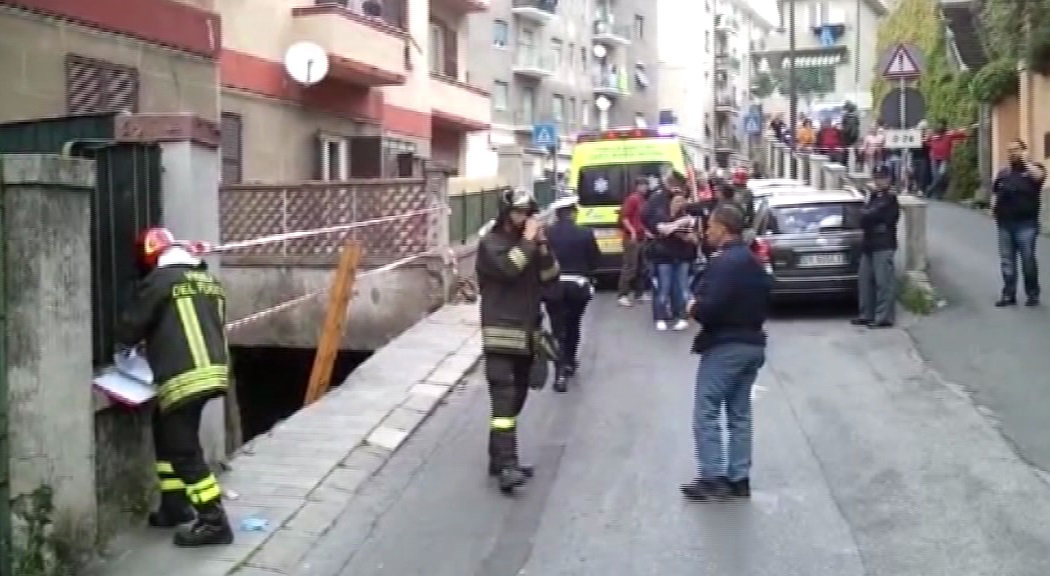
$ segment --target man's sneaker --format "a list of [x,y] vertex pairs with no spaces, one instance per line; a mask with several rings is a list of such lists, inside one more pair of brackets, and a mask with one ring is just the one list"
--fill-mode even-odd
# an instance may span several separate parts
[[[533,477],[534,473],[534,467],[530,465],[518,465],[517,468],[527,479]],[[488,468],[488,472],[489,476],[496,477],[500,475],[501,468],[495,463],[490,461]]]
[[731,497],[738,498],[750,498],[751,494],[749,480],[747,477],[736,481],[726,481],[726,485],[728,486],[728,492]]
[[625,307],[631,307],[635,304],[627,295],[618,297],[618,305]]
[[658,321],[657,321],[655,326],[657,331],[667,331],[668,329],[668,325],[666,321],[660,320]]
[[646,293],[641,294],[638,299],[643,302],[649,302],[652,300],[652,296],[650,293],[646,292]]
[[498,481],[500,491],[508,495],[513,493],[514,489],[526,483],[528,476],[519,468],[505,468],[500,471]]
[[1039,306],[1040,302],[1039,296],[1031,296],[1026,299],[1025,306],[1030,307],[1034,307]]
[[684,331],[689,327],[689,323],[684,319],[680,319],[673,325],[673,330],[678,331]]
[[729,493],[724,481],[698,478],[688,483],[680,485],[681,493],[689,500],[702,502],[707,501],[725,500]]
[[1004,307],[1013,306],[1017,304],[1016,298],[1004,296],[995,302],[995,306],[1000,308]]

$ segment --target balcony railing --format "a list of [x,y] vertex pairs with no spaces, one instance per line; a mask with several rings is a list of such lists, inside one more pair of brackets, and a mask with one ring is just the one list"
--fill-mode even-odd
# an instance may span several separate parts
[[715,137],[715,148],[718,150],[739,150],[739,141],[737,137],[733,136],[725,137]]
[[539,72],[552,73],[554,69],[554,61],[553,54],[533,49],[523,49],[519,47],[515,54],[513,69],[520,71],[535,71]]
[[598,18],[593,23],[593,34],[596,40],[613,40],[625,43],[630,41],[631,35],[631,27],[623,25],[616,25],[607,19],[603,18]]
[[736,99],[732,97],[726,96],[716,96],[715,103],[716,107],[737,109],[739,107]]
[[384,11],[382,0],[314,0],[313,4],[316,6],[339,6],[351,13],[373,19],[402,30],[407,30],[407,22],[404,21],[404,16],[388,11]]
[[593,78],[593,83],[595,91],[603,93],[608,93],[625,94],[629,93],[629,85],[628,76],[622,72],[604,71],[598,71]]
[[724,54],[717,54],[715,58],[715,66],[716,70],[732,70],[737,71],[740,67],[740,61],[738,58]]
[[547,13],[552,16],[556,13],[557,4],[557,0],[513,0],[512,9],[522,11],[535,11],[541,13]]

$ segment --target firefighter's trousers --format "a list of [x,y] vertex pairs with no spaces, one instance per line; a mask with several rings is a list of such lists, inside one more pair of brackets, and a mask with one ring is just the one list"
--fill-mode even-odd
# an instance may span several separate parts
[[517,450],[517,420],[525,404],[528,395],[530,370],[534,359],[530,356],[493,353],[486,353],[484,358],[491,405],[489,455],[492,462],[499,469],[519,466]]
[[154,412],[153,429],[157,470],[163,495],[185,494],[190,504],[200,513],[206,514],[220,509],[222,492],[217,479],[207,465],[199,439],[199,430],[203,409],[209,398],[202,398],[163,412],[159,408]]

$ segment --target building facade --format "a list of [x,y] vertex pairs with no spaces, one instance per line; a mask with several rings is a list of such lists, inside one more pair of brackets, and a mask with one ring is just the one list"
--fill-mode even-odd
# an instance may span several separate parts
[[879,54],[875,50],[878,22],[892,8],[893,0],[780,0],[780,31],[766,40],[755,52],[754,67],[766,113],[787,113],[789,105],[785,74],[789,66],[789,37],[787,32],[789,3],[794,2],[796,41],[795,63],[800,112],[817,114],[824,109],[835,109],[847,101],[854,102],[863,113],[872,110],[871,87]]
[[[590,0],[559,2],[555,0],[493,0],[489,10],[470,17],[470,52],[484,57],[473,58],[468,65],[470,81],[491,91],[492,98],[492,129],[489,135],[492,153],[488,168],[522,186],[566,170],[574,136],[580,131],[605,127],[656,123],[656,3],[639,0]],[[533,126],[548,123],[557,124],[560,143],[557,156],[532,144]]]
[[[0,5],[2,67],[8,68],[7,81],[0,91],[0,122],[96,112],[172,113],[191,114],[221,127],[223,182],[284,182],[420,175],[424,160],[440,161],[462,175],[467,171],[471,133],[487,131],[491,117],[489,90],[467,83],[467,21],[470,14],[487,10],[489,0],[136,0],[133,7],[124,0],[59,3],[50,0],[10,0]],[[288,76],[283,61],[288,48],[298,42],[314,43],[327,54],[328,74],[311,86],[299,85]]]
[[693,155],[697,166],[710,170],[716,167],[728,167],[748,157],[748,143],[743,133],[742,117],[752,102],[750,54],[754,39],[767,35],[771,28],[768,19],[757,13],[746,0],[706,0],[684,5],[672,0],[661,0],[659,15],[659,49],[660,115],[664,123],[673,125]]

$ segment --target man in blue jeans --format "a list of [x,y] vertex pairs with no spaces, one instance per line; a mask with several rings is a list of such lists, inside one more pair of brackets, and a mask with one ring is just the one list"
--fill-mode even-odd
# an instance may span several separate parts
[[[760,369],[765,362],[766,336],[764,329],[769,307],[771,281],[763,266],[740,238],[744,228],[744,216],[734,205],[720,205],[711,215],[704,239],[717,250],[711,257],[690,312],[701,328],[693,343],[693,352],[701,355],[696,382],[693,429],[698,462],[698,473],[694,480],[681,486],[682,493],[690,500],[703,501],[728,497],[749,498],[752,443],[751,391]],[[729,451],[723,449],[723,433],[720,417],[724,407]]]
[[1029,159],[1027,145],[1017,138],[1008,145],[1009,166],[1001,170],[993,181],[992,194],[992,209],[997,225],[1001,272],[1003,281],[1003,288],[999,299],[994,305],[1001,307],[1016,305],[1017,277],[1017,261],[1020,256],[1027,306],[1038,306],[1040,297],[1040,289],[1035,251],[1039,228],[1041,191],[1046,175],[1045,167]]

